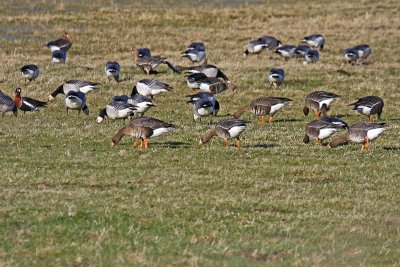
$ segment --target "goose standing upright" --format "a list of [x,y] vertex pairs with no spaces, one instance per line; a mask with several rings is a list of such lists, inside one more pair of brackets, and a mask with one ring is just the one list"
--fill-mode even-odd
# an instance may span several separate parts
[[30,82],[38,77],[40,73],[38,66],[34,64],[24,65],[20,70],[21,71],[23,78],[24,76],[25,81],[28,80]]
[[4,117],[5,113],[8,112],[13,112],[13,116],[17,116],[18,112],[17,107],[14,102],[14,101],[11,97],[7,95],[1,90],[0,91],[0,113],[2,113],[2,117]]
[[85,94],[79,91],[78,92],[72,91],[70,91],[65,95],[64,102],[67,112],[68,115],[69,113],[69,109],[76,110],[80,111],[78,113],[79,115],[82,110],[86,115],[89,115],[89,109],[86,104],[86,98]]
[[39,111],[41,108],[46,107],[47,107],[47,103],[42,101],[37,100],[27,97],[21,97],[22,90],[21,88],[17,88],[15,91],[14,104],[15,102],[16,107],[25,113],[26,112],[35,111]]
[[118,62],[114,61],[110,61],[106,63],[105,68],[106,75],[109,80],[113,78],[115,79],[115,81],[119,82],[120,70],[120,65]]

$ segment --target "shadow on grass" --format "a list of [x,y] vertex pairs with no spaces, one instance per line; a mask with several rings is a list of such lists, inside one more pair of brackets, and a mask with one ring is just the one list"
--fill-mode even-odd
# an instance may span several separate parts
[[271,123],[278,122],[296,122],[305,121],[300,119],[288,118],[290,119],[279,119],[273,120],[273,122]]
[[190,143],[182,142],[152,142],[151,141],[150,146],[154,146],[154,145],[158,147],[167,148],[190,148],[194,147],[194,145]]
[[400,147],[384,147],[384,150],[393,151],[400,151]]
[[269,148],[280,147],[280,145],[276,144],[257,144],[255,145],[243,146],[243,148]]

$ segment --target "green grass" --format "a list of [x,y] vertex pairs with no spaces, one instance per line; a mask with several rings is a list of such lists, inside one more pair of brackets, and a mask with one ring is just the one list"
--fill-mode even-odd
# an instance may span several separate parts
[[[267,265],[286,266],[343,266],[400,265],[399,231],[400,223],[399,170],[399,76],[400,58],[397,53],[399,10],[397,1],[372,1],[360,3],[333,1],[317,1],[311,7],[295,1],[269,1],[262,4],[234,5],[196,3],[194,7],[181,2],[159,5],[154,0],[133,4],[126,2],[109,4],[105,1],[81,4],[77,1],[47,2],[4,1],[0,3],[0,28],[3,34],[0,40],[2,65],[0,89],[11,95],[18,85],[26,96],[44,99],[65,80],[81,78],[102,83],[99,90],[87,95],[91,116],[66,115],[61,96],[41,112],[14,117],[9,114],[0,119],[0,204],[0,266],[122,266],[131,265],[166,266],[263,266]],[[231,113],[258,97],[268,95],[293,98],[293,104],[283,109],[271,125],[255,125],[257,118],[245,113],[244,118],[250,122],[242,137],[242,150],[224,149],[222,139],[214,139],[202,148],[197,148],[198,139],[212,126],[192,121],[192,108],[185,103],[185,95],[189,94],[183,75],[174,75],[163,65],[157,78],[172,85],[175,92],[154,97],[158,107],[149,110],[148,115],[176,124],[176,131],[151,141],[149,150],[132,149],[132,140],[126,137],[112,150],[109,145],[112,135],[125,124],[121,121],[96,123],[97,112],[115,94],[128,94],[137,80],[146,77],[134,65],[130,47],[146,47],[179,65],[190,65],[180,54],[190,42],[200,39],[206,43],[210,63],[218,65],[239,87],[236,96],[227,91],[216,96],[221,104],[221,115]],[[313,118],[303,116],[302,108],[305,95],[314,90],[327,90],[343,95],[331,110],[331,115],[341,115],[350,124],[367,120],[363,116],[350,111],[346,105],[356,97],[379,94],[386,102],[382,120],[388,124],[387,132],[373,144],[370,151],[360,152],[359,144],[334,149],[302,144],[304,125]],[[305,66],[296,60],[287,62],[270,52],[243,58],[243,47],[247,41],[265,34],[275,35],[285,43],[296,44],[304,35],[322,32],[328,40],[318,64]],[[74,41],[65,65],[53,65],[43,44],[62,35],[67,30]],[[343,49],[366,42],[374,49],[368,66],[341,66],[341,53]],[[282,89],[269,89],[266,77],[268,69],[275,66],[285,68],[287,79]],[[122,65],[122,83],[107,82],[103,67],[108,60],[116,60]],[[25,84],[18,70],[26,63],[37,63],[42,75],[34,82]],[[71,63],[95,68],[90,70],[73,66]]]

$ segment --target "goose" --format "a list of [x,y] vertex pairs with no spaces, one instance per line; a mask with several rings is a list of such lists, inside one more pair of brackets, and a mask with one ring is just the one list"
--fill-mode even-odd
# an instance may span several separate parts
[[304,58],[304,57],[306,53],[306,52],[311,48],[305,45],[299,45],[298,47],[297,45],[294,51],[294,53],[297,57]]
[[142,117],[146,111],[147,112],[151,107],[155,107],[156,106],[153,101],[149,98],[141,95],[133,95],[129,97],[125,95],[121,95],[119,96],[113,96],[112,101],[126,102],[127,103],[135,106],[136,108],[134,112],[135,113],[140,113]]
[[113,78],[115,79],[115,81],[119,82],[120,70],[120,66],[118,62],[114,61],[110,61],[106,63],[105,68],[106,75],[109,80]]
[[377,96],[368,96],[361,98],[357,98],[357,101],[350,104],[347,106],[354,106],[353,110],[355,110],[364,115],[368,116],[369,121],[373,121],[373,115],[377,113],[378,119],[381,119],[381,115],[383,110],[384,104],[384,103],[383,99]]
[[319,120],[314,120],[306,124],[305,131],[305,135],[303,141],[306,144],[310,142],[310,139],[315,139],[317,144],[321,144],[323,140],[327,139],[335,133],[339,131],[339,128],[346,128],[349,126],[345,122],[337,118],[331,117],[324,117],[323,119]]
[[193,42],[186,48],[191,49],[191,48],[201,51],[206,51],[205,44],[202,42]]
[[34,64],[24,65],[20,70],[23,76],[25,80],[25,83],[27,79],[30,82],[38,77],[40,73],[38,66]]
[[142,71],[148,75],[155,73],[158,73],[154,70],[161,64],[164,64],[166,59],[165,57],[156,56],[152,57],[144,56],[142,57],[138,57],[136,61],[136,63],[137,67],[141,69]]
[[118,130],[112,138],[111,147],[115,147],[122,138],[122,137],[126,135],[133,136],[135,140],[133,146],[135,148],[139,140],[141,141],[139,148],[143,147],[147,149],[149,146],[149,139],[152,138],[157,137],[165,133],[172,132],[175,126],[151,117],[143,117],[138,117],[134,118],[129,122],[127,126],[125,126]]
[[54,100],[57,95],[62,94],[66,94],[70,91],[74,91],[77,92],[79,91],[85,94],[97,88],[98,83],[82,80],[70,80],[65,82],[60,86],[52,93],[48,96],[49,101]]
[[69,37],[68,33],[65,33],[62,38],[52,41],[49,42],[45,45],[43,45],[51,50],[51,52],[58,50],[62,50],[66,52],[67,51],[71,48],[72,44],[72,43]]
[[307,50],[304,56],[305,60],[303,63],[303,64],[307,65],[305,64],[312,63],[316,63],[319,59],[319,52],[316,50],[308,49],[310,50]]
[[347,144],[349,142],[353,142],[362,144],[361,150],[369,149],[369,143],[379,137],[385,130],[385,123],[356,123],[358,124],[351,125],[348,129],[346,133],[342,135],[331,141],[329,145],[331,148],[335,148],[341,145]]
[[245,56],[247,56],[249,54],[256,54],[260,53],[263,49],[267,47],[265,43],[265,40],[261,38],[258,38],[258,39],[250,41],[245,47],[244,57]]
[[199,120],[201,120],[201,117],[205,117],[211,115],[216,116],[219,110],[219,102],[218,102],[213,94],[206,92],[199,92],[199,93],[191,95],[186,95],[191,99],[186,103],[191,103],[193,106],[193,113],[194,121]]
[[357,64],[359,56],[358,55],[358,50],[357,50],[354,48],[348,48],[343,52],[343,56],[345,60],[348,64],[350,63],[354,65],[355,64]]
[[240,138],[240,134],[246,129],[246,124],[244,120],[233,118],[229,118],[220,121],[216,123],[215,128],[207,132],[200,140],[199,145],[202,145],[208,142],[215,136],[217,136],[223,139],[224,139],[226,148],[230,147],[229,146],[229,141],[232,137],[237,139],[237,148],[239,149],[241,146]]
[[302,43],[306,43],[314,48],[318,48],[321,50],[323,50],[325,41],[325,38],[320,34],[313,34],[315,35],[305,36],[301,42]]
[[204,44],[199,42],[194,42],[190,44],[184,52],[182,52],[182,57],[186,57],[187,58],[194,64],[194,63],[205,64],[207,63],[207,60],[205,48]]
[[147,48],[139,48],[135,49],[131,49],[134,50],[137,52],[137,57],[149,57],[149,58],[151,57],[151,53],[149,49]]
[[190,73],[192,74],[187,75],[187,80],[186,80],[188,87],[194,90],[200,88],[200,81],[205,79],[208,77],[203,73]]
[[281,56],[285,58],[287,60],[293,57],[294,57],[295,54],[294,54],[296,47],[297,46],[287,45],[281,45],[283,46],[278,46],[275,51],[275,53],[277,53]]
[[185,67],[177,66],[176,68],[180,71],[185,70],[188,74],[197,73],[202,73],[211,78],[222,78],[224,81],[229,82],[231,81],[228,78],[217,66],[209,64],[206,64],[202,65],[189,67]]
[[0,113],[2,113],[2,117],[4,117],[5,113],[8,112],[13,112],[13,116],[17,116],[18,112],[17,107],[14,102],[14,101],[11,97],[7,95],[1,90],[0,91]]
[[213,94],[217,94],[222,92],[228,89],[230,89],[234,92],[236,92],[236,85],[231,82],[227,82],[219,80],[218,78],[206,77],[205,78],[199,79],[197,81],[199,85],[199,89],[203,91],[209,92]]
[[323,91],[314,91],[307,95],[305,99],[305,104],[303,109],[303,113],[307,116],[310,110],[310,109],[316,112],[314,113],[317,121],[321,112],[323,116],[326,116],[326,114],[329,110],[332,103],[338,99],[341,96],[334,93]]
[[274,37],[272,36],[265,35],[259,38],[264,41],[264,47],[270,50],[276,49],[278,47],[282,45],[282,42]]
[[273,68],[269,71],[268,76],[268,78],[271,86],[273,85],[275,88],[282,84],[285,78],[285,73],[283,69],[277,68]]
[[86,104],[86,98],[85,94],[79,91],[77,92],[73,91],[69,91],[65,96],[64,98],[64,102],[67,112],[68,115],[69,113],[69,109],[76,110],[78,110],[78,116],[82,110],[86,115],[89,115],[89,109]]
[[139,94],[143,96],[150,96],[153,100],[153,96],[161,93],[162,92],[171,92],[173,89],[170,85],[154,79],[143,79],[139,81],[138,81],[136,85],[133,87],[132,91],[131,96]]
[[358,56],[358,58],[364,60],[370,56],[372,52],[372,50],[369,45],[363,44],[362,44],[354,47],[353,49],[357,50]]
[[128,103],[127,102],[115,101],[111,101],[111,102],[107,104],[106,108],[101,109],[96,119],[97,123],[101,123],[104,119],[105,115],[106,116],[113,120],[120,119],[125,119],[129,116],[133,115],[136,109],[136,106]]
[[234,113],[233,117],[238,118],[245,112],[250,112],[257,116],[262,116],[261,120],[258,124],[265,125],[265,115],[270,115],[268,122],[271,123],[275,114],[283,107],[288,105],[293,100],[288,98],[274,97],[266,96],[267,97],[262,97],[254,100],[248,105],[240,109]]
[[52,62],[55,63],[65,63],[67,55],[65,51],[63,50],[57,50],[53,51],[51,56],[52,58]]
[[30,111],[39,111],[41,108],[46,107],[47,107],[47,103],[27,97],[21,97],[22,89],[20,88],[16,88],[15,93],[14,102],[16,107],[25,113],[25,112]]

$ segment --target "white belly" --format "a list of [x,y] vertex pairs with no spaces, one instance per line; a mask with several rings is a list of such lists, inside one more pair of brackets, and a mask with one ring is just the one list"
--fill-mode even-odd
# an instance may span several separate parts
[[335,128],[327,128],[323,129],[320,129],[318,137],[319,140],[323,140],[330,137],[332,135],[336,132],[339,131]]
[[287,103],[278,103],[280,104],[276,104],[272,106],[271,107],[270,113],[271,115],[276,113],[278,111],[283,107],[287,105]]
[[246,127],[244,126],[235,126],[228,130],[229,134],[230,134],[231,138],[234,138],[238,136],[244,131]]
[[329,99],[324,100],[320,102],[319,103],[319,108],[323,108],[321,107],[325,104],[327,107],[331,107],[329,106],[337,99],[335,98],[331,98]]
[[65,100],[65,105],[70,109],[82,109],[82,108],[84,105],[82,100],[78,98],[71,98],[67,97]]
[[358,112],[365,115],[370,115],[371,111],[371,108],[370,107],[362,106],[358,106],[357,109]]
[[214,108],[212,107],[202,107],[198,109],[197,112],[200,116],[207,116],[211,115],[214,110]]
[[375,129],[372,129],[367,131],[367,136],[369,140],[373,140],[375,139],[381,134],[385,131],[385,128],[379,128]]
[[149,137],[151,138],[160,136],[160,135],[165,133],[170,132],[174,129],[170,127],[168,128],[160,128],[153,130],[153,134]]

